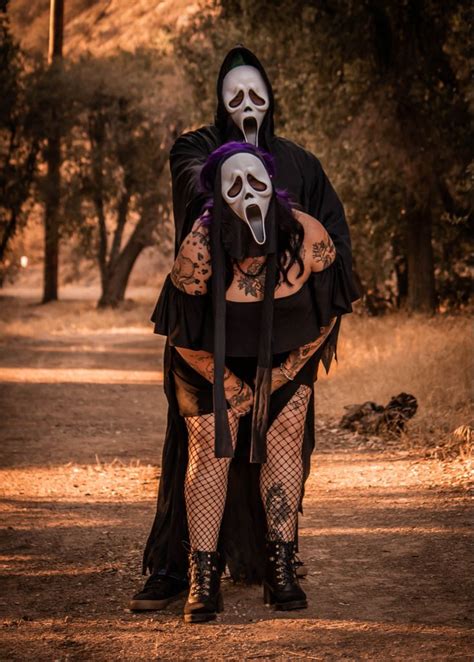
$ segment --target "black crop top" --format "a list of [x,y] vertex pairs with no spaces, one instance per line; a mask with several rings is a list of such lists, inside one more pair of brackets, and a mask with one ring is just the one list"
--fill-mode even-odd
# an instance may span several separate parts
[[[290,295],[274,299],[273,341],[272,345],[274,354],[280,353],[297,348],[317,338],[319,334],[319,328],[307,280],[300,289]],[[262,301],[244,302],[226,301],[226,356],[258,356],[259,335]]]
[[[352,280],[352,274],[347,274],[342,260],[336,254],[336,259],[327,269],[312,274],[299,290],[289,295],[274,300],[273,348],[274,354],[295,349],[317,338],[321,327],[329,325],[333,317],[352,312],[351,302],[359,297]],[[171,345],[192,349],[213,352],[213,323],[211,294],[192,295],[175,288],[168,274],[151,318],[155,325],[154,332],[168,337]],[[262,301],[242,302],[226,301],[226,356],[257,356]]]

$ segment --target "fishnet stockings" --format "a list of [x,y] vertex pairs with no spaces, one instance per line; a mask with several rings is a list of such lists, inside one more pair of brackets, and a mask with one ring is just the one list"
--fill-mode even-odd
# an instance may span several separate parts
[[[184,487],[188,526],[191,545],[193,549],[205,551],[216,551],[226,497],[228,472],[231,458],[216,458],[214,454],[214,413],[199,416],[185,417],[188,433],[188,452],[189,456]],[[233,446],[235,447],[239,419],[230,408],[228,414]]]
[[266,512],[269,540],[277,540],[290,541],[294,540],[296,533],[298,507],[301,493],[303,469],[301,453],[306,412],[311,391],[309,386],[301,385],[288,402],[274,421],[267,434],[267,461],[262,466],[260,476],[260,488],[262,499]]

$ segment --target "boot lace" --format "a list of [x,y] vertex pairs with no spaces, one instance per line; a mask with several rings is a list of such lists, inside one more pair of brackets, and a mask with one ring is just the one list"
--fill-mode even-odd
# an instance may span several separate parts
[[295,570],[300,567],[304,565],[304,563],[299,557],[296,553],[294,555],[293,562],[295,569]]
[[211,577],[212,563],[209,556],[203,558],[196,552],[191,552],[190,557],[190,568],[189,572],[190,586],[190,594],[194,597],[198,597],[204,594],[209,594],[211,586]]
[[296,565],[294,556],[282,547],[280,547],[276,550],[275,557],[275,575],[278,583],[282,585],[295,582],[295,571]]

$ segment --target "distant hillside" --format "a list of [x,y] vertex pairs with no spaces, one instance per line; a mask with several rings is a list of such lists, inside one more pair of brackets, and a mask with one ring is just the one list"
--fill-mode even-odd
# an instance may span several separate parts
[[[166,29],[179,26],[198,10],[198,3],[184,0],[65,0],[64,55],[74,57],[88,51],[96,55],[106,55],[119,48],[133,50],[141,46],[159,46],[166,42]],[[25,49],[46,53],[48,42],[49,8],[50,0],[10,0],[9,9],[14,33]]]

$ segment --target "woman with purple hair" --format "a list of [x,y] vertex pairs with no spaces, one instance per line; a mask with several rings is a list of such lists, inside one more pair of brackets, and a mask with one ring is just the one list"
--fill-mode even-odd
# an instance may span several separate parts
[[[189,591],[183,616],[187,622],[209,621],[223,608],[220,575],[227,564],[232,579],[263,582],[265,603],[281,610],[304,609],[308,602],[295,573],[295,541],[297,518],[311,449],[305,448],[305,421],[318,365],[327,338],[338,316],[352,311],[354,286],[324,226],[311,216],[297,209],[285,192],[274,188],[274,163],[269,153],[248,143],[230,142],[213,151],[201,171],[201,189],[208,202],[182,244],[154,311],[155,332],[168,337],[171,369],[165,388],[170,403],[174,404],[181,420],[183,434],[172,475],[161,475],[168,485],[154,534],[154,566],[172,572],[188,569]],[[132,608],[143,609],[147,586],[132,602]],[[188,554],[179,553],[184,540]]]

